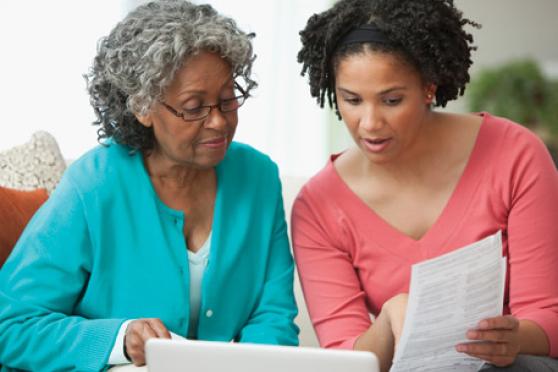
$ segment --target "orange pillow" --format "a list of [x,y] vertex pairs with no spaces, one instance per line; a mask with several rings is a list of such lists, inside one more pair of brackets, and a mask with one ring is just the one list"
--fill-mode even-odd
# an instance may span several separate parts
[[48,195],[45,189],[38,189],[31,191],[24,191],[0,187],[0,269],[11,252],[26,225],[36,211],[47,199]]

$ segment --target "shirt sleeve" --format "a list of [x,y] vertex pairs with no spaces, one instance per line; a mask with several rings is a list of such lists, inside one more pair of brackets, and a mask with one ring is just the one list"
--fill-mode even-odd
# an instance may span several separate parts
[[277,182],[279,183],[278,194],[274,212],[274,225],[270,245],[264,286],[257,305],[247,322],[239,333],[239,342],[273,344],[297,346],[299,329],[294,322],[297,312],[297,308],[293,290],[294,274],[294,264],[290,249],[281,194],[280,182],[277,176]]
[[370,316],[365,301],[365,294],[361,287],[360,282],[348,252],[340,248],[338,241],[332,235],[339,230],[335,214],[325,208],[323,203],[313,199],[313,195],[305,186],[294,203],[292,215],[292,232],[294,253],[302,288],[309,313],[321,346],[328,348],[353,349],[356,339],[369,328],[371,324]]
[[69,177],[65,176],[53,194],[34,216],[26,228],[8,260],[0,271],[0,363],[9,368],[28,370],[66,370],[97,371],[105,368],[111,348],[123,319],[89,319],[76,313],[82,293],[86,290],[91,266],[93,261],[91,241],[80,196]]
[[510,205],[508,220],[509,304],[511,313],[520,319],[528,319],[537,323],[546,333],[550,347],[550,356],[558,358],[558,172],[544,144],[532,135],[525,140],[518,138],[514,141],[521,155],[514,158],[504,159],[511,166]]
[[130,362],[124,354],[124,338],[127,328],[128,324],[134,320],[126,320],[121,326],[116,337],[113,347],[108,360],[108,364],[111,365],[126,364]]

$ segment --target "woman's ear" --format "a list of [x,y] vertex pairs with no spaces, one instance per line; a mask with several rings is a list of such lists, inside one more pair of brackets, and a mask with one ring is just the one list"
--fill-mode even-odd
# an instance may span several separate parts
[[148,127],[146,128],[152,127],[153,124],[152,117],[151,113],[148,113],[144,115],[136,114],[134,114],[137,119],[143,126]]
[[425,85],[425,102],[427,105],[431,105],[434,101],[436,93],[437,87],[435,84],[430,83]]

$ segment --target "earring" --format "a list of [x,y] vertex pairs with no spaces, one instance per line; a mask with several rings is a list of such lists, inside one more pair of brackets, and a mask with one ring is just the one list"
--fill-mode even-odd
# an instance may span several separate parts
[[433,95],[432,93],[428,93],[426,97],[427,99],[427,104],[432,104],[433,99]]

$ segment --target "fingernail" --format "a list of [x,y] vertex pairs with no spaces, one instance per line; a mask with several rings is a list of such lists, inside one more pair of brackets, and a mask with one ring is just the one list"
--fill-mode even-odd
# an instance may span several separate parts
[[471,339],[476,339],[478,336],[478,332],[472,331],[468,331],[467,333],[467,337]]
[[488,328],[488,322],[484,320],[482,321],[478,324],[478,328],[483,329]]
[[457,345],[456,348],[457,351],[460,352],[464,352],[465,350],[465,346],[463,345]]

